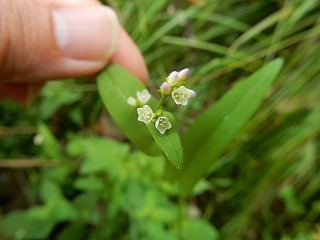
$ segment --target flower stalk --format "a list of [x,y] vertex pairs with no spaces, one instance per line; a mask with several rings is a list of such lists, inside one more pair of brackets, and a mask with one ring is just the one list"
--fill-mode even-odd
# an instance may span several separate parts
[[161,95],[161,97],[155,109],[155,112],[159,110],[160,106],[162,106],[163,103],[167,96],[168,95],[163,95],[165,94]]

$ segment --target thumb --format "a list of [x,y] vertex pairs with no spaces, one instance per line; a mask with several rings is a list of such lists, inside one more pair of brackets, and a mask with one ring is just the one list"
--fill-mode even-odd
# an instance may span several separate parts
[[97,1],[67,0],[17,0],[13,1],[9,0],[2,0],[0,3],[0,13],[1,19],[0,24],[0,53],[1,57],[0,62],[0,81],[37,81],[73,77],[91,74],[101,69],[108,62],[110,58],[116,51],[119,38],[119,31],[120,27],[115,14],[110,8],[102,6]]
[[141,53],[125,31],[120,27],[115,13],[109,8],[102,5],[97,0],[14,0],[0,0],[0,97],[10,97],[25,103],[32,88],[33,95],[43,84],[45,80],[69,78],[94,74],[106,66],[110,59],[126,68],[144,82],[147,78],[147,70]]

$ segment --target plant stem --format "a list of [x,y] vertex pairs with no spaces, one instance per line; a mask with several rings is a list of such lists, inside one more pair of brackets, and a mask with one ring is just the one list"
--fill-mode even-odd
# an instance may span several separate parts
[[162,94],[162,95],[156,107],[154,112],[158,112],[156,111],[160,109],[159,108],[162,104],[167,96],[167,95]]
[[183,225],[182,227],[183,221],[182,223],[183,219],[184,209],[183,211],[184,203],[183,205],[184,201],[184,198],[181,196],[179,196],[178,203],[177,221],[177,240],[181,240],[183,239],[183,235],[182,230],[183,232]]

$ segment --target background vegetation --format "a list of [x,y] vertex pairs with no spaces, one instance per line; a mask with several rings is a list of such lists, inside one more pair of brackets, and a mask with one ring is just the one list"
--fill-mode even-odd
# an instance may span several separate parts
[[182,133],[193,124],[197,116],[221,99],[233,86],[271,60],[279,57],[284,60],[284,66],[258,109],[210,168],[210,174],[197,183],[191,195],[186,198],[178,198],[176,187],[167,177],[165,157],[150,157],[135,149],[116,126],[103,106],[97,91],[95,82],[87,78],[71,79],[67,81],[49,82],[43,90],[38,101],[28,108],[8,100],[0,102],[0,227],[1,239],[160,239],[320,239],[320,170],[319,166],[320,146],[320,53],[320,3],[316,0],[257,0],[235,1],[193,0],[187,1],[147,0],[125,1],[107,1],[118,13],[122,23],[138,45],[145,57],[150,74],[149,89],[156,93],[154,86],[160,84],[171,71],[190,67],[189,86],[196,90],[197,96],[188,108],[178,108],[174,111]]

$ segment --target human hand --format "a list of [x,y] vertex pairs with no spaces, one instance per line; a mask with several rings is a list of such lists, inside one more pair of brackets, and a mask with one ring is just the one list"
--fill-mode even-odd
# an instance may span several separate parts
[[111,61],[122,65],[142,81],[147,81],[147,70],[141,53],[125,31],[119,24],[115,13],[109,8],[102,5],[95,0],[3,0],[0,3],[0,97],[10,97],[22,102],[27,101],[29,96],[38,91],[46,80],[70,78],[94,74],[105,67]]

